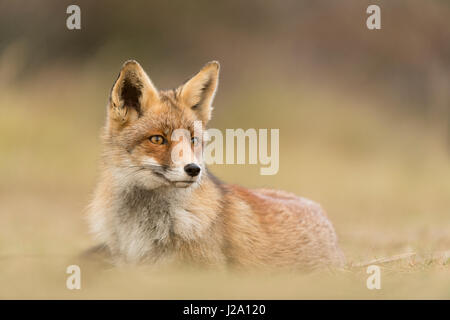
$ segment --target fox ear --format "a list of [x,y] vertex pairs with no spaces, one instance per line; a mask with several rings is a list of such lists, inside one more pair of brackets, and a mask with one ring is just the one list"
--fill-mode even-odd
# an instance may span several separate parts
[[212,109],[211,105],[217,88],[220,65],[217,61],[212,61],[205,65],[200,72],[195,75],[182,86],[180,95],[184,105],[196,112],[199,118],[205,123],[210,120]]
[[157,90],[146,73],[137,61],[133,60],[128,60],[123,65],[119,75],[111,91],[110,100],[110,106],[109,113],[110,117],[121,122],[126,122],[131,119],[135,119],[139,117],[143,114],[150,103],[158,98],[158,92]]

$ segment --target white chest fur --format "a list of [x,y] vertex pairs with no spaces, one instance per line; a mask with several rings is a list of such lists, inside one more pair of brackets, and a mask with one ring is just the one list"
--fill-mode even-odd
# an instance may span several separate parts
[[114,209],[114,242],[120,256],[124,257],[127,263],[138,262],[144,260],[156,261],[170,259],[177,241],[194,241],[202,236],[205,226],[196,214],[186,209],[187,200],[190,194],[190,190],[183,189],[151,191],[134,188],[119,197]]

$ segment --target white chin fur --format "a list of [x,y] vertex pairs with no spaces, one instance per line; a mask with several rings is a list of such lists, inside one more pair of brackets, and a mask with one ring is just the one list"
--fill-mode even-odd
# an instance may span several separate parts
[[197,186],[200,180],[201,180],[202,172],[197,176],[193,178],[189,176],[185,173],[183,168],[173,168],[164,173],[164,178],[154,173],[150,170],[137,170],[133,167],[126,168],[122,167],[115,167],[113,172],[116,180],[120,185],[125,186],[136,185],[148,189],[156,189],[162,187],[171,187],[183,189]]
[[185,188],[189,187],[193,185],[193,181],[192,183],[188,182],[176,182],[174,183],[175,187],[180,188]]

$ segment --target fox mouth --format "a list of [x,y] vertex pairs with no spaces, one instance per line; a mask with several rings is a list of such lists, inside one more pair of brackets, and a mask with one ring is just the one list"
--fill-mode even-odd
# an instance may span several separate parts
[[171,182],[173,183],[175,187],[180,188],[186,188],[193,184],[195,182],[193,181],[174,181],[176,182]]
[[[133,168],[136,168],[136,171],[151,171],[154,176],[158,177],[163,180],[168,184],[166,185],[172,186],[178,188],[186,188],[194,184],[198,181],[198,177],[195,178],[191,180],[172,180],[167,177],[162,171],[163,171],[161,167],[162,166],[147,165],[143,165],[145,166],[139,165],[141,166],[131,166]],[[126,168],[130,168],[130,166],[126,166],[128,167]]]
[[168,179],[165,175],[159,172],[154,172],[156,176],[163,178],[163,179],[171,185],[172,185],[178,188],[186,188],[193,184],[193,183],[197,181],[191,180],[172,180]]

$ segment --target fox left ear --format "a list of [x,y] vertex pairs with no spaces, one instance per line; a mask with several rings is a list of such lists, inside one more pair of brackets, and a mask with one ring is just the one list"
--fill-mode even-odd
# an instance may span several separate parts
[[134,118],[140,117],[146,110],[152,102],[157,100],[159,95],[157,90],[146,73],[137,61],[133,60],[128,60],[123,65],[119,75],[111,91],[109,114],[110,118],[117,120],[122,123],[124,123]]
[[220,65],[217,61],[213,61],[206,64],[201,70],[201,71],[189,80],[182,86],[180,96],[182,101],[185,106],[192,109],[204,123],[208,122],[211,117],[212,107],[212,103],[217,88]]

